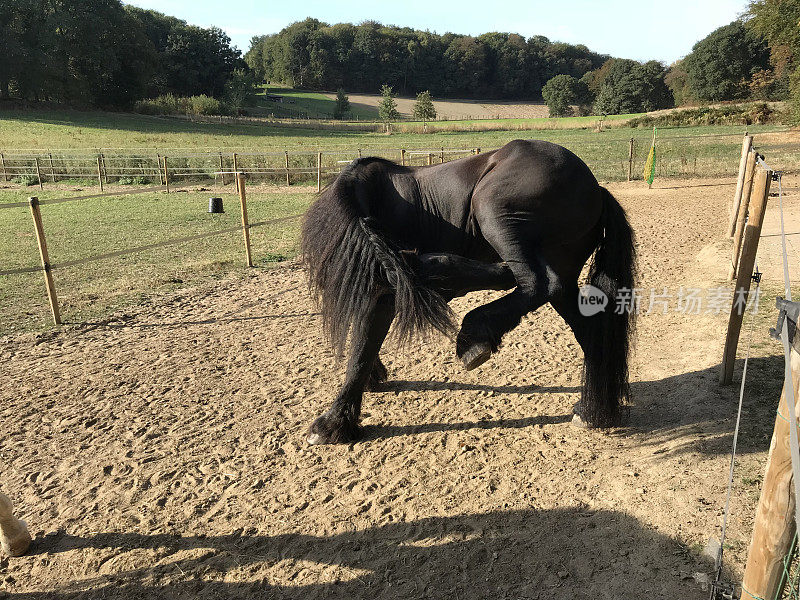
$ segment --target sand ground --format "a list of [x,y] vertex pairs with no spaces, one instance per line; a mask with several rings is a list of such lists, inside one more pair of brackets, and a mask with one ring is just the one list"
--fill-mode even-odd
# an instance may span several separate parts
[[[0,338],[0,432],[0,485],[37,538],[29,556],[0,560],[0,598],[104,599],[109,598],[486,598],[533,599],[706,598],[701,582],[712,570],[702,550],[710,536],[719,536],[738,389],[716,384],[726,318],[725,310],[694,315],[655,310],[641,316],[632,373],[634,397],[627,426],[607,432],[583,430],[570,424],[572,407],[579,395],[581,356],[572,334],[550,307],[539,310],[508,336],[499,354],[476,371],[463,372],[449,340],[438,338],[401,350],[389,345],[382,354],[391,374],[386,390],[365,396],[365,440],[346,446],[308,447],[304,429],[334,396],[343,373],[325,343],[298,264],[184,289],[102,322]],[[722,236],[734,182],[726,180],[657,181],[652,191],[639,182],[608,185],[626,208],[638,235],[643,289],[725,286],[727,242]],[[756,322],[726,553],[727,577],[739,577],[744,561],[782,377],[781,348],[767,337],[768,317]],[[779,287],[781,272],[767,244],[765,287]],[[787,178],[785,206],[800,218],[796,178]],[[460,315],[493,295],[480,292],[453,303]],[[765,232],[773,232],[776,216],[773,203]]]

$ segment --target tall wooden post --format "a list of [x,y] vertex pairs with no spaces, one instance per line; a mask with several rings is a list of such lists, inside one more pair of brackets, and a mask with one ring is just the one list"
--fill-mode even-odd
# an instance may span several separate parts
[[169,188],[169,182],[167,156],[163,156],[163,168],[164,184],[166,193],[169,193],[170,189]]
[[250,242],[249,225],[246,201],[245,179],[243,173],[236,173],[237,185],[240,201],[242,225],[244,242],[246,254],[246,261],[248,268],[253,266],[251,254]]
[[358,157],[361,158],[362,158],[362,150],[360,147],[358,150]]
[[5,183],[9,181],[9,178],[7,174],[5,161],[4,158],[4,154],[0,152],[0,165],[2,166],[2,170]]
[[321,192],[321,174],[322,156],[322,152],[318,152],[317,155],[317,192]]
[[433,157],[432,153],[428,153],[427,158],[427,165],[432,165],[432,157]]
[[630,137],[629,144],[628,170],[627,181],[631,181],[632,179],[633,159],[635,139]]
[[41,174],[40,163],[38,157],[35,157],[35,165],[37,174],[38,182],[41,191],[43,188],[42,176]]
[[740,203],[734,236],[731,254],[731,263],[728,275],[728,280],[733,280],[736,276],[741,249],[742,239],[748,212],[753,186],[757,155],[755,151],[751,151],[748,156],[745,173],[745,180]]
[[238,158],[236,153],[233,153],[233,162],[234,180],[237,193],[239,192],[239,181],[238,174],[239,176],[238,165]]
[[223,187],[226,183],[226,179],[224,171],[224,163],[222,154],[220,151],[219,156],[219,167],[221,178],[221,183]]
[[288,150],[285,150],[285,170],[286,172],[285,174],[286,184],[288,188],[290,185],[289,161],[289,155]]
[[101,153],[100,156],[102,168],[102,171],[104,182],[106,185],[108,182],[106,167],[104,158],[104,154]]
[[445,163],[444,158],[444,149],[445,148],[441,147],[440,152],[440,161],[443,165],[444,161]]
[[730,214],[729,224],[727,233],[728,237],[732,237],[734,232],[743,190],[747,159],[752,146],[753,136],[745,134],[743,141],[738,175],[737,184],[732,204]]
[[53,280],[41,215],[39,201],[37,197],[30,197],[29,201],[43,269],[49,302],[54,322],[57,326],[62,323],[59,310],[56,292]]
[[158,175],[160,185],[164,185],[161,158],[160,154],[157,153],[156,157],[157,159],[157,166],[156,171]]
[[481,152],[481,148],[479,147],[475,149],[475,153],[478,154],[482,153]]
[[728,384],[732,381],[738,342],[744,314],[744,302],[749,294],[753,270],[767,202],[772,174],[773,172],[758,168],[754,182],[754,194],[751,202],[752,206],[752,215],[745,229],[741,256],[731,309],[719,378],[721,384]]
[[104,191],[104,187],[102,175],[101,160],[99,155],[98,154],[97,161],[97,167],[98,179],[100,187],[101,192],[103,192]]
[[55,175],[54,168],[52,153],[48,153],[49,161],[51,181],[51,182],[55,183],[56,179]]
[[790,548],[796,528],[795,517],[795,499],[793,491],[793,477],[790,450],[790,424],[796,424],[798,415],[790,416],[786,398],[788,385],[793,386],[796,413],[800,406],[800,358],[797,348],[799,335],[796,331],[790,354],[790,368],[792,381],[785,381],[781,396],[771,441],[761,495],[758,505],[742,585],[742,599],[760,598],[769,599],[776,598],[783,579],[783,560]]
[[400,150],[400,162],[401,166],[405,166],[406,162],[406,150],[402,148]]

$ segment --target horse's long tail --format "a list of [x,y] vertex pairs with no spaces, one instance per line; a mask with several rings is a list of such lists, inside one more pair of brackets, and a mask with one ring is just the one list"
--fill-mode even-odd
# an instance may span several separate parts
[[582,416],[591,426],[604,427],[616,425],[620,423],[620,403],[629,399],[630,393],[628,363],[635,323],[636,306],[631,302],[619,302],[627,297],[632,301],[636,277],[636,254],[634,233],[628,221],[624,210],[608,190],[601,188],[603,199],[602,225],[603,235],[596,250],[589,274],[590,283],[604,292],[609,299],[605,310],[588,319],[590,330],[587,343],[584,349],[585,361],[581,407]]
[[381,229],[376,220],[360,215],[354,189],[356,182],[341,177],[325,190],[307,212],[301,235],[301,248],[303,259],[307,267],[310,287],[317,299],[321,310],[325,329],[335,350],[340,353],[344,348],[351,328],[364,323],[376,297],[383,293],[393,293],[395,301],[394,333],[402,341],[406,341],[415,333],[432,329],[447,333],[453,330],[452,314],[444,298],[433,290],[421,284],[414,272],[400,254],[400,250]]

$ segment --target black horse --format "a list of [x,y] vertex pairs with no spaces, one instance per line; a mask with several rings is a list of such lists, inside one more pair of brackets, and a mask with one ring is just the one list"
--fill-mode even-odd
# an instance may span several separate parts
[[[584,353],[582,398],[575,410],[590,427],[608,427],[620,423],[620,403],[629,397],[628,359],[634,312],[614,303],[619,291],[634,289],[635,267],[634,236],[623,209],[607,189],[600,186],[586,164],[565,148],[547,142],[516,140],[499,149],[435,166],[405,167],[381,158],[356,159],[322,192],[307,213],[302,230],[302,250],[311,288],[321,307],[324,325],[339,355],[351,340],[346,380],[331,408],[312,423],[307,440],[312,444],[346,442],[359,438],[359,416],[364,389],[384,382],[388,373],[377,355],[392,325],[399,339],[405,341],[414,333],[432,329],[448,334],[455,331],[448,300],[472,291],[484,289],[514,290],[498,299],[468,312],[456,336],[456,352],[468,370],[479,366],[498,350],[503,335],[518,325],[522,317],[549,301],[573,331]],[[579,309],[578,279],[583,266],[594,253],[588,281],[608,297],[607,309],[586,317]]]

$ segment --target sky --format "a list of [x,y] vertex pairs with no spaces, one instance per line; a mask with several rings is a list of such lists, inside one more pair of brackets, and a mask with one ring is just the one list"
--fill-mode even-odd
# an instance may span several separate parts
[[275,33],[287,25],[310,16],[328,23],[374,20],[384,24],[411,27],[441,33],[449,32],[474,35],[495,31],[519,33],[524,36],[543,35],[554,41],[585,44],[593,51],[641,61],[655,59],[669,64],[689,53],[693,45],[715,29],[732,21],[744,12],[748,0],[495,0],[450,2],[443,0],[356,0],[348,2],[309,0],[294,2],[283,0],[231,0],[221,3],[217,0],[130,0],[125,3],[157,10],[202,27],[216,26],[224,30],[241,51],[246,53],[252,36]]

